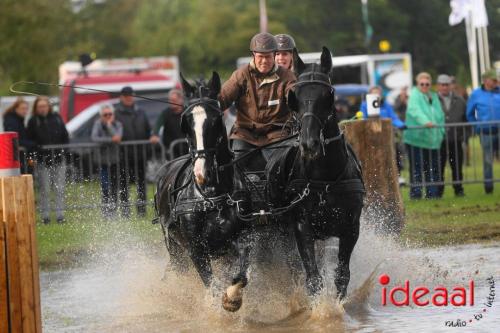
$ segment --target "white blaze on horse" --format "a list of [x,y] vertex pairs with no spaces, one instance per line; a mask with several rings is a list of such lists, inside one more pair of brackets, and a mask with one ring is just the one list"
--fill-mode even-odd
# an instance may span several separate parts
[[[206,111],[203,106],[195,106],[192,111],[194,123],[194,128],[196,143],[196,149],[200,151],[204,150],[203,135],[203,130],[207,117]],[[201,157],[196,159],[193,170],[196,181],[198,185],[203,185],[205,182],[205,167],[206,157]]]

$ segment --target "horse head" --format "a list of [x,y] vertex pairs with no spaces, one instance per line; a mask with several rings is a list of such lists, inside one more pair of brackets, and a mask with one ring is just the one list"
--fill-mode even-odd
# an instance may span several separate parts
[[338,135],[338,127],[335,119],[334,98],[334,92],[332,88],[330,77],[332,66],[332,59],[330,51],[324,46],[320,63],[304,64],[296,50],[294,50],[294,65],[295,73],[298,79],[294,91],[290,91],[288,97],[288,101],[290,108],[297,111],[301,130],[299,135],[300,149],[303,157],[309,160],[314,160],[324,153],[327,136]]
[[187,82],[181,74],[181,80],[184,92],[188,105],[181,117],[181,129],[188,139],[189,149],[192,158],[194,179],[197,185],[204,187],[207,191],[214,190],[219,181],[219,176],[218,165],[229,162],[230,154],[228,143],[226,129],[224,124],[223,113],[220,108],[217,98],[221,88],[221,83],[219,75],[214,71],[212,77],[207,83],[203,80],[198,80],[194,86]]

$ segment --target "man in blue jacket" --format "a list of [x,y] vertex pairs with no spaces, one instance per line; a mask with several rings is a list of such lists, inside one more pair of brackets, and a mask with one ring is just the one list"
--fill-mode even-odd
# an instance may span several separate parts
[[480,139],[483,152],[483,169],[485,192],[489,194],[493,193],[493,153],[495,145],[498,145],[498,123],[490,123],[500,121],[500,90],[498,86],[498,81],[497,74],[495,69],[490,69],[482,74],[483,83],[481,87],[474,90],[471,95],[468,101],[466,114],[468,122],[491,122],[489,123],[476,125],[476,133],[480,134]]

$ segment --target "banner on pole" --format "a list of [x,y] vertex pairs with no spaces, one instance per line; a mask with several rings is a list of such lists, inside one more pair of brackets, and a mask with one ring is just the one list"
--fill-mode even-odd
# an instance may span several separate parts
[[484,0],[450,0],[450,6],[452,11],[449,17],[449,24],[452,26],[456,25],[462,22],[467,16],[471,11],[472,21],[472,26],[475,28],[484,27],[488,26],[488,19],[485,5]]

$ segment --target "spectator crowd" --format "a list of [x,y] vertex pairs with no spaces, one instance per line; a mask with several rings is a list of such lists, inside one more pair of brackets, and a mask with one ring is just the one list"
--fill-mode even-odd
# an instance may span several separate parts
[[[410,195],[411,199],[430,198],[440,198],[444,192],[444,179],[446,164],[450,166],[455,196],[464,196],[463,177],[463,167],[468,151],[468,140],[473,133],[462,126],[448,126],[468,122],[475,123],[474,130],[479,137],[482,149],[484,184],[485,193],[493,193],[494,184],[493,161],[498,158],[500,110],[500,93],[496,71],[492,69],[482,73],[482,85],[468,96],[456,84],[453,77],[446,74],[440,74],[437,78],[435,92],[431,74],[423,72],[416,76],[414,88],[403,88],[392,106],[385,98],[383,88],[376,86],[370,88],[369,93],[378,95],[380,99],[380,117],[391,119],[396,135],[396,160],[400,174],[403,167],[403,156],[408,156],[410,180]],[[130,218],[129,188],[131,183],[135,183],[137,190],[136,208],[138,216],[144,217],[146,213],[147,195],[145,171],[149,153],[144,146],[126,146],[127,141],[148,140],[152,144],[162,143],[167,149],[175,140],[185,138],[179,127],[184,101],[182,92],[174,89],[169,92],[168,99],[171,103],[161,114],[155,124],[150,124],[145,111],[136,105],[133,88],[127,86],[122,89],[118,104],[101,106],[99,116],[92,127],[91,140],[99,144],[98,162],[102,197],[102,212],[105,217],[114,218],[119,207],[122,217]],[[64,202],[66,175],[68,166],[67,155],[63,145],[69,142],[68,133],[61,117],[53,110],[48,97],[38,97],[34,102],[30,115],[28,103],[20,98],[3,113],[3,130],[17,132],[21,149],[22,171],[33,172],[38,188],[38,204],[43,222],[50,223],[50,211],[55,211],[57,223],[64,223]],[[173,157],[187,153],[187,145],[178,145]],[[368,118],[366,101],[359,106],[364,118]]]
[[[168,107],[162,112],[153,129],[146,115],[146,110],[141,109],[135,102],[133,89],[127,85],[120,92],[119,102],[114,105],[107,104],[100,107],[98,119],[93,123],[90,140],[99,144],[98,154],[93,154],[95,165],[98,165],[102,197],[102,214],[107,218],[115,218],[119,207],[123,218],[131,218],[129,195],[130,184],[135,183],[137,190],[137,199],[135,203],[138,217],[145,217],[147,204],[146,174],[146,163],[150,153],[145,145],[126,145],[127,142],[146,140],[155,145],[161,141],[167,148],[172,141],[185,138],[178,127],[183,101],[182,91],[170,90],[168,97],[173,106]],[[64,145],[69,143],[69,136],[62,118],[52,108],[50,101],[47,97],[41,96],[34,101],[30,117],[29,104],[20,98],[3,113],[3,123],[4,131],[13,131],[18,133],[20,150],[21,170],[26,173],[33,173],[38,189],[37,201],[43,223],[50,224],[50,211],[55,211],[57,223],[64,223],[64,201],[68,162],[68,148]],[[180,145],[174,153],[174,157],[187,153],[187,146]]]
[[[438,75],[436,83],[437,91],[433,91],[432,77],[429,73],[421,72],[415,78],[416,86],[412,88],[408,95],[408,88],[403,88],[392,106],[384,100],[381,88],[377,86],[369,88],[369,93],[380,95],[380,118],[390,118],[395,129],[396,161],[400,173],[403,166],[404,149],[409,160],[410,188],[410,199],[419,199],[424,196],[429,199],[442,197],[444,193],[445,168],[448,163],[451,171],[453,189],[456,196],[460,197],[465,195],[463,184],[463,167],[466,155],[470,149],[468,142],[473,133],[464,123],[475,123],[474,130],[479,137],[482,149],[484,188],[486,194],[493,193],[494,182],[493,165],[494,158],[498,158],[499,145],[500,93],[496,69],[489,69],[482,74],[482,85],[473,91],[469,98],[465,90],[457,85],[454,77],[444,74]],[[364,118],[368,118],[366,102],[362,102],[361,109]],[[405,181],[400,176],[400,183]],[[402,135],[403,147],[401,143],[401,131]]]

